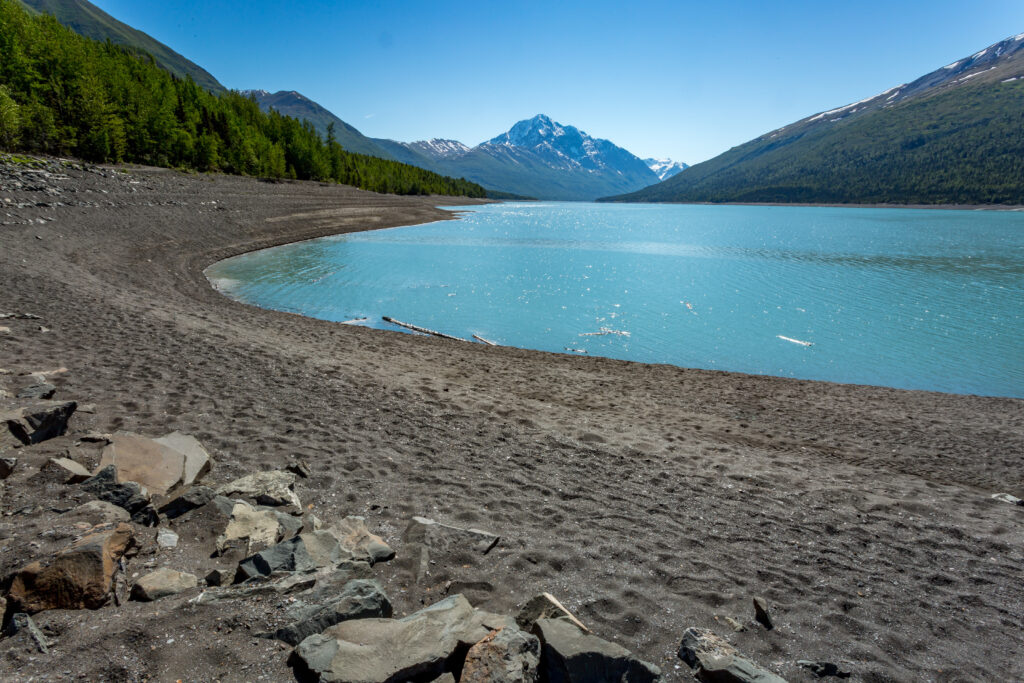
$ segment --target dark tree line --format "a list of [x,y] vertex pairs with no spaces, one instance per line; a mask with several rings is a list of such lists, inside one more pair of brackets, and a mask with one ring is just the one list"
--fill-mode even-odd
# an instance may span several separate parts
[[0,149],[75,156],[93,162],[126,162],[264,177],[332,181],[385,193],[485,196],[484,188],[467,180],[450,178],[410,165],[345,151],[330,135],[323,141],[310,124],[275,112],[264,113],[253,99],[235,92],[213,95],[188,78],[180,79],[159,67],[150,55],[113,44],[84,38],[58,23],[51,15],[32,16],[13,0],[0,0]]

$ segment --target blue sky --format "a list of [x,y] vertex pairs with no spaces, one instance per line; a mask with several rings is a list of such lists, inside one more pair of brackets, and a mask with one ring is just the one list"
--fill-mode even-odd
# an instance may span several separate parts
[[296,90],[312,98],[367,135],[408,141],[435,137],[452,138],[473,145],[505,131],[516,121],[541,113],[616,143],[641,157],[656,156],[696,163],[801,117],[862,99],[917,77],[1024,30],[1024,4],[1021,0],[841,2],[766,0],[755,2],[605,2],[600,0],[556,2],[359,2],[240,0],[217,2],[133,0],[92,0],[111,15],[150,34],[208,70],[227,87]]

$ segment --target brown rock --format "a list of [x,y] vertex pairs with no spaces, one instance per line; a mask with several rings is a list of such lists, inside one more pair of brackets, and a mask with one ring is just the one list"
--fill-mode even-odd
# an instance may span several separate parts
[[15,573],[10,583],[8,601],[13,603],[16,609],[30,614],[50,609],[97,609],[107,602],[119,560],[134,541],[131,526],[120,522],[115,527],[86,536],[48,560],[30,564]]
[[110,465],[115,465],[118,482],[132,481],[144,486],[152,495],[165,496],[183,484],[185,468],[185,455],[181,452],[150,439],[135,434],[119,433],[112,436],[112,442],[103,449],[97,472]]
[[198,440],[191,436],[176,431],[154,440],[155,442],[173,449],[183,454],[184,458],[184,474],[183,481],[186,486],[190,485],[200,480],[210,471],[212,464],[212,458]]
[[139,601],[151,601],[177,594],[196,587],[198,583],[197,577],[191,574],[173,570],[166,567],[162,567],[140,578],[132,588],[131,595],[132,599]]

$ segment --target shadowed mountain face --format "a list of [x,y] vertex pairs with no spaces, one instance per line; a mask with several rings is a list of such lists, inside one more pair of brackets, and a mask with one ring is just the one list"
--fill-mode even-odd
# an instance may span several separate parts
[[224,92],[225,88],[210,73],[150,36],[119,21],[86,0],[20,0],[30,11],[51,14],[62,24],[83,36],[101,41],[108,40],[114,43],[146,52],[152,55],[160,66],[179,77],[190,76],[199,86],[216,93]]
[[815,114],[730,150],[654,186],[630,194],[607,198],[611,201],[700,202],[927,203],[945,204],[1024,203],[1024,48],[1024,34],[1016,35],[928,74],[858,102]]

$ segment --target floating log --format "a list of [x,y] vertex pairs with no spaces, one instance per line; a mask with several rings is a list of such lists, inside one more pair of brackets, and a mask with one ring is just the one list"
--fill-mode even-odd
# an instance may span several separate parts
[[388,316],[381,316],[384,321],[413,331],[442,338],[470,343],[465,339],[443,333],[400,321]]
[[485,344],[492,346],[498,346],[497,342],[491,341],[473,333],[472,337],[477,340]]

